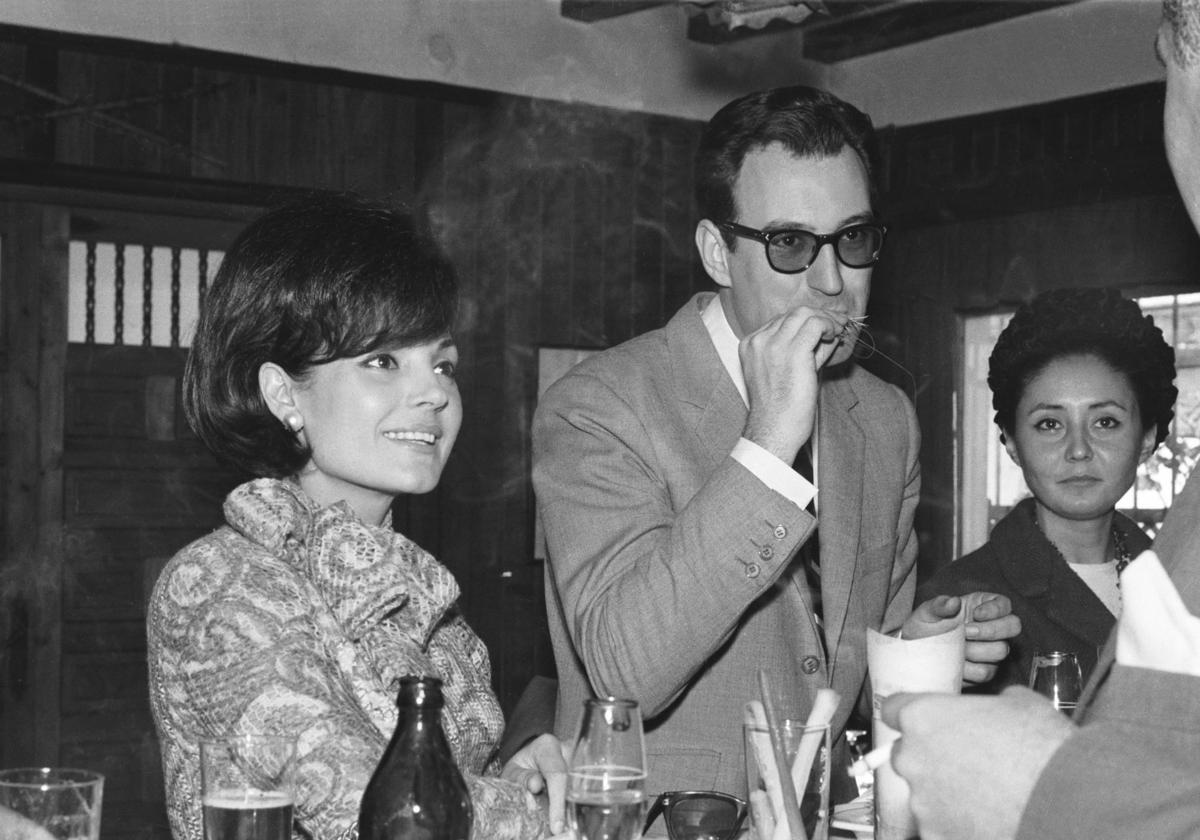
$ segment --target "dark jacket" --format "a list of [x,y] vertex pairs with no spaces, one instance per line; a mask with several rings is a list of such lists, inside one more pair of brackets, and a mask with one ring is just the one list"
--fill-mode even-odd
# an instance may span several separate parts
[[[1039,651],[1075,651],[1086,683],[1116,619],[1082,579],[1073,571],[1036,525],[1033,499],[1025,499],[996,524],[986,545],[941,569],[918,589],[917,604],[939,594],[963,595],[977,590],[1007,595],[1022,625],[1021,633],[1010,641],[1010,652],[994,679],[981,688],[986,691],[998,691],[1011,684],[1027,685],[1034,654]],[[1118,513],[1113,520],[1124,536],[1131,558],[1150,547],[1150,541],[1132,520]]]

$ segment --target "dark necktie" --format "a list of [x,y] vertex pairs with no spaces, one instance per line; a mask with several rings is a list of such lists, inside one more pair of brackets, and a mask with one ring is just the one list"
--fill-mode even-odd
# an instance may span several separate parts
[[[820,628],[822,621],[822,609],[819,542],[819,532],[815,528],[799,551],[800,559],[804,566],[805,575],[812,597],[814,615]],[[796,457],[793,466],[798,473],[815,486],[810,442],[801,448]],[[815,498],[807,505],[806,509],[812,516],[817,517]]]

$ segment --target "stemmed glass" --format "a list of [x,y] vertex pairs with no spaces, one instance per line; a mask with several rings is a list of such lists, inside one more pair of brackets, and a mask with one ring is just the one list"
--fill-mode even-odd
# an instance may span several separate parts
[[639,706],[635,701],[608,697],[588,699],[584,703],[584,710],[570,765],[567,798],[569,823],[578,840],[638,840],[641,836],[643,815],[645,810],[645,767],[643,726]]
[[1070,652],[1053,651],[1035,653],[1030,676],[1030,688],[1050,699],[1055,708],[1069,715],[1074,711],[1082,691],[1082,673],[1076,655]]

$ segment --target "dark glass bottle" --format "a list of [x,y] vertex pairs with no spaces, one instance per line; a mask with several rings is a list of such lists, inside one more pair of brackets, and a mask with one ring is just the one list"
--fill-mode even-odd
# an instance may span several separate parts
[[473,815],[469,792],[455,761],[441,725],[440,714],[443,705],[442,680],[429,676],[407,676],[402,678],[398,698],[399,715],[395,731],[364,792],[359,813],[359,840],[469,840]]

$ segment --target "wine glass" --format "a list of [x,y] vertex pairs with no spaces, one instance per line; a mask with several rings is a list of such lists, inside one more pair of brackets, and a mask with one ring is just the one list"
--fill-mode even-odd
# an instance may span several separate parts
[[638,840],[641,836],[645,804],[645,768],[643,726],[639,707],[636,701],[609,697],[585,700],[583,714],[570,765],[567,798],[569,824],[579,840]]
[[1050,699],[1055,708],[1069,715],[1074,711],[1082,691],[1082,673],[1076,655],[1070,652],[1052,651],[1050,652],[1037,652],[1034,657],[1030,677],[1030,688]]

